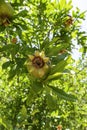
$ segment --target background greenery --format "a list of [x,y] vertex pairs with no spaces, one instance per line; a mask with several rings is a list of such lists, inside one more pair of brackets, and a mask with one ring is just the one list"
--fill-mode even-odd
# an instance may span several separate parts
[[[0,130],[56,130],[58,125],[61,124],[64,130],[86,130],[87,128],[87,77],[86,79],[87,74],[86,51],[87,45],[86,41],[87,37],[85,32],[81,30],[81,24],[85,16],[85,12],[81,12],[77,7],[75,11],[73,10],[72,1],[60,0],[61,1],[55,0],[53,2],[50,0],[8,0],[11,4],[15,12],[11,22],[8,26],[4,26],[0,25]],[[50,58],[51,64],[50,72],[46,76],[45,78],[37,80],[37,79],[31,77],[28,72],[26,68],[25,63],[29,55],[33,55],[36,50],[45,52],[46,56]],[[81,48],[78,50],[82,53],[82,57],[76,61],[72,58],[72,51],[77,45]],[[66,24],[66,22],[71,17],[67,15],[71,15],[72,21],[71,23]]]

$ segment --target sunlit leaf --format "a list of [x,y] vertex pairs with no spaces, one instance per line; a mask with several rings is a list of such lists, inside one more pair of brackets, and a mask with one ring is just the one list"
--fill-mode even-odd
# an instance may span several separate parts
[[73,95],[69,94],[68,94],[61,89],[57,88],[59,87],[54,87],[50,85],[48,85],[53,91],[54,93],[58,95],[58,97],[59,97],[66,100],[71,101],[76,101],[77,98]]

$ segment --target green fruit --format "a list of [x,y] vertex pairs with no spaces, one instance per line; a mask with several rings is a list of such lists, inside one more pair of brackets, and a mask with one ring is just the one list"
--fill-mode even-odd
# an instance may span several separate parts
[[9,19],[13,16],[14,12],[14,11],[11,5],[10,4],[3,1],[0,1],[0,24],[3,24],[3,20],[4,21],[8,20],[9,22]]
[[27,61],[26,65],[28,70],[31,75],[37,78],[44,78],[48,72],[50,68],[49,64],[47,64],[51,61],[49,61],[49,57],[46,57],[44,51],[38,52],[40,51],[36,51],[34,55],[29,55],[29,59]]
[[0,16],[4,16],[11,17],[13,16],[14,11],[12,7],[9,3],[1,2],[0,3]]

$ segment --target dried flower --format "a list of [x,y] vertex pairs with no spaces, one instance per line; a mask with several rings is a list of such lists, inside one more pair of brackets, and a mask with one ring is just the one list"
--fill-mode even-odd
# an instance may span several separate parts
[[69,27],[69,26],[73,24],[73,20],[71,16],[69,15],[68,14],[67,19],[65,22],[65,26]]
[[58,125],[57,128],[57,130],[62,130],[62,125]]
[[15,37],[11,39],[11,42],[14,44],[18,43],[17,42],[17,38]]
[[64,49],[59,51],[59,55],[66,53],[67,51],[68,50]]
[[37,78],[41,78],[46,74],[49,69],[49,64],[48,66],[49,60],[49,58],[45,56],[44,51],[41,52],[37,51],[36,51],[34,55],[29,55],[29,58],[27,62],[27,68],[30,74]]

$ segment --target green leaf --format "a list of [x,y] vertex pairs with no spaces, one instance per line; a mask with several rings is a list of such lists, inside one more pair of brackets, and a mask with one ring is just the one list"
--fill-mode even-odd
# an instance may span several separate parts
[[7,128],[6,124],[3,122],[2,118],[0,118],[0,124],[2,125],[6,128]]
[[9,75],[8,80],[12,80],[12,78],[16,76],[17,72],[17,67],[15,66],[17,65],[13,66],[9,72]]
[[43,88],[43,84],[41,82],[35,81],[31,84],[32,89],[36,94],[42,90]]
[[0,48],[0,52],[6,52],[4,53],[8,52],[8,53],[13,55],[14,58],[15,54],[17,54],[19,49],[19,45],[17,44],[7,44],[9,45],[4,45],[4,46]]
[[21,111],[21,116],[24,118],[26,118],[27,114],[27,110],[25,106],[26,105],[23,105]]
[[28,11],[27,10],[23,10],[21,11],[16,15],[18,16],[22,16],[23,18],[26,14],[27,17]]
[[60,78],[63,74],[64,73],[56,73],[52,75],[49,75],[46,80],[47,81],[56,80]]
[[58,63],[57,64],[57,65],[53,67],[51,72],[50,75],[51,75],[58,72],[63,72],[63,71],[65,67],[70,61],[71,57],[69,57],[65,60],[63,60]]
[[11,124],[9,123],[10,122],[3,118],[0,118],[0,124],[4,126],[5,129],[6,127],[6,130],[12,130],[12,127]]
[[50,56],[58,55],[59,51],[62,51],[60,50],[65,49],[64,45],[58,44],[60,45],[55,46],[57,45],[49,47],[49,49],[47,49],[47,55]]
[[59,5],[60,10],[64,9],[66,5],[66,0],[60,0]]
[[46,95],[47,104],[50,109],[51,110],[52,110],[56,109],[57,105],[57,101],[56,98],[49,94]]
[[50,85],[47,86],[50,87],[53,91],[54,93],[58,95],[58,97],[62,98],[62,99],[75,102],[77,98],[73,95],[69,94],[68,94],[61,89],[60,89],[56,87],[54,87]]
[[4,63],[3,62],[2,69],[7,69],[13,62],[12,61],[8,61]]

